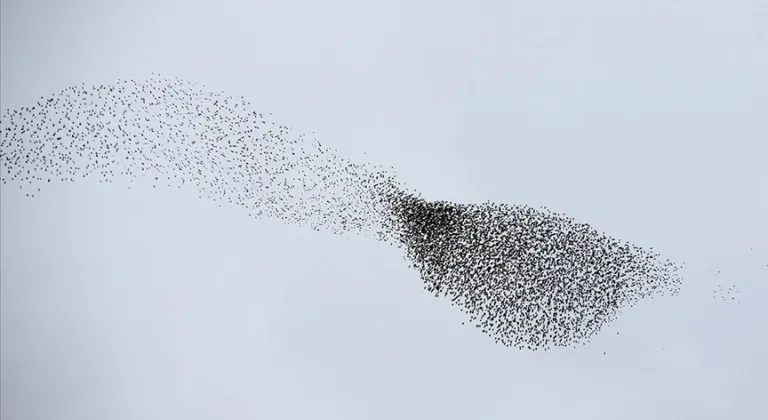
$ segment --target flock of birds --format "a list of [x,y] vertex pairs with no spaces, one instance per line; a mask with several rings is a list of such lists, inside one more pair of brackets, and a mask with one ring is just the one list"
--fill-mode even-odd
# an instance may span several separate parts
[[246,100],[214,92],[192,82],[154,75],[146,80],[123,80],[110,85],[71,87],[29,106],[5,112],[0,123],[2,147],[0,156],[2,184],[14,183],[33,197],[44,184],[96,176],[102,182],[112,182],[122,177],[132,183],[139,177],[151,177],[172,187],[194,186],[204,198],[245,207],[253,217],[279,218],[285,222],[341,234],[363,234],[402,248],[407,261],[420,275],[428,292],[445,297],[467,314],[468,320],[497,342],[509,346],[534,350],[584,344],[624,309],[650,296],[678,293],[681,283],[678,266],[651,251],[603,235],[588,225],[549,210],[491,203],[467,204],[424,200],[418,192],[407,190],[394,175],[381,167],[350,162],[314,140],[292,135],[290,128],[273,122],[270,116],[255,112]]

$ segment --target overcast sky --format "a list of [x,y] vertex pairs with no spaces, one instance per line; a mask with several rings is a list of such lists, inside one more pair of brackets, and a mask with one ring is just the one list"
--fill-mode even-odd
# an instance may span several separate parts
[[[317,138],[351,158],[394,167],[402,180],[431,199],[544,205],[687,264],[682,296],[645,303],[627,312],[585,348],[541,353],[521,352],[498,346],[473,328],[461,326],[462,316],[446,302],[430,297],[398,251],[368,238],[335,236],[248,217],[245,211],[200,200],[194,191],[98,184],[94,181],[52,186],[33,200],[10,188],[2,193],[1,409],[2,419],[264,419],[586,419],[766,419],[768,245],[768,3],[763,0],[528,1],[328,1],[2,0],[0,92],[3,110],[28,104],[73,84],[100,84],[157,73],[189,79],[249,99],[257,109],[302,132],[316,131]],[[710,298],[717,283],[738,285],[741,304],[727,305]]]

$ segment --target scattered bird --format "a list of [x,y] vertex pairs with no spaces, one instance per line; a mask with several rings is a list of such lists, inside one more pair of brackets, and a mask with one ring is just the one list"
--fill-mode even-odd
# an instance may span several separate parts
[[664,294],[677,295],[681,284],[679,266],[651,251],[610,237],[563,214],[542,208],[494,203],[469,204],[425,200],[419,192],[408,190],[393,173],[374,165],[351,162],[318,141],[308,142],[303,135],[293,135],[290,127],[275,123],[270,114],[257,113],[245,99],[208,91],[205,87],[188,81],[155,75],[145,80],[121,80],[109,85],[72,87],[27,106],[5,112],[0,125],[2,185],[12,183],[32,191],[52,180],[70,182],[91,176],[109,184],[124,178],[131,185],[138,177],[150,177],[154,187],[195,187],[200,197],[245,208],[255,218],[277,218],[287,223],[340,234],[366,235],[402,249],[405,261],[419,274],[428,293],[445,298],[467,315],[465,320],[502,345],[529,350],[584,344],[622,311],[643,299]]
[[741,302],[739,298],[740,293],[735,285],[725,286],[721,284],[718,284],[716,289],[713,294],[713,298],[722,301],[740,304]]

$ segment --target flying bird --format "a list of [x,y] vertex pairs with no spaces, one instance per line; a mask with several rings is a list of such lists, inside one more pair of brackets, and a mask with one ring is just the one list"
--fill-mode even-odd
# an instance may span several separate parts
[[405,261],[417,272],[428,292],[446,300],[466,314],[466,324],[472,325],[502,345],[530,350],[584,344],[624,309],[652,296],[678,293],[681,283],[678,266],[655,252],[600,233],[587,224],[544,208],[488,202],[475,204],[428,200],[402,183],[395,173],[370,163],[354,162],[316,140],[314,146],[303,136],[272,120],[272,115],[255,111],[249,102],[182,79],[155,75],[145,80],[121,80],[109,85],[73,86],[29,105],[6,111],[1,120],[1,178],[4,185],[13,184],[33,196],[51,184],[93,177],[104,183],[127,182],[129,187],[138,178],[150,179],[155,187],[195,188],[201,198],[244,208],[254,217],[279,219],[286,223],[339,234],[364,235],[400,248]]

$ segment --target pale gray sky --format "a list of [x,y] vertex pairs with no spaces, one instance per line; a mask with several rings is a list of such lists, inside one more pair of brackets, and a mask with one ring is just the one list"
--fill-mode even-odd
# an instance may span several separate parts
[[[497,346],[478,331],[460,326],[461,316],[447,302],[431,298],[397,251],[367,238],[345,238],[248,218],[244,211],[199,200],[194,191],[108,186],[89,181],[52,187],[32,200],[11,189],[2,190],[2,307],[2,419],[491,419],[766,419],[768,250],[768,3],[762,0],[465,2],[357,1],[84,1],[2,0],[1,57],[2,109],[15,108],[77,83],[96,84],[157,73],[189,79],[249,99],[259,109],[302,132],[316,131],[318,139],[355,159],[394,166],[404,181],[430,198],[545,205],[685,263],[686,287],[681,297],[645,303],[627,313],[584,349],[529,354]],[[723,305],[709,297],[717,283],[738,284],[742,305]]]

